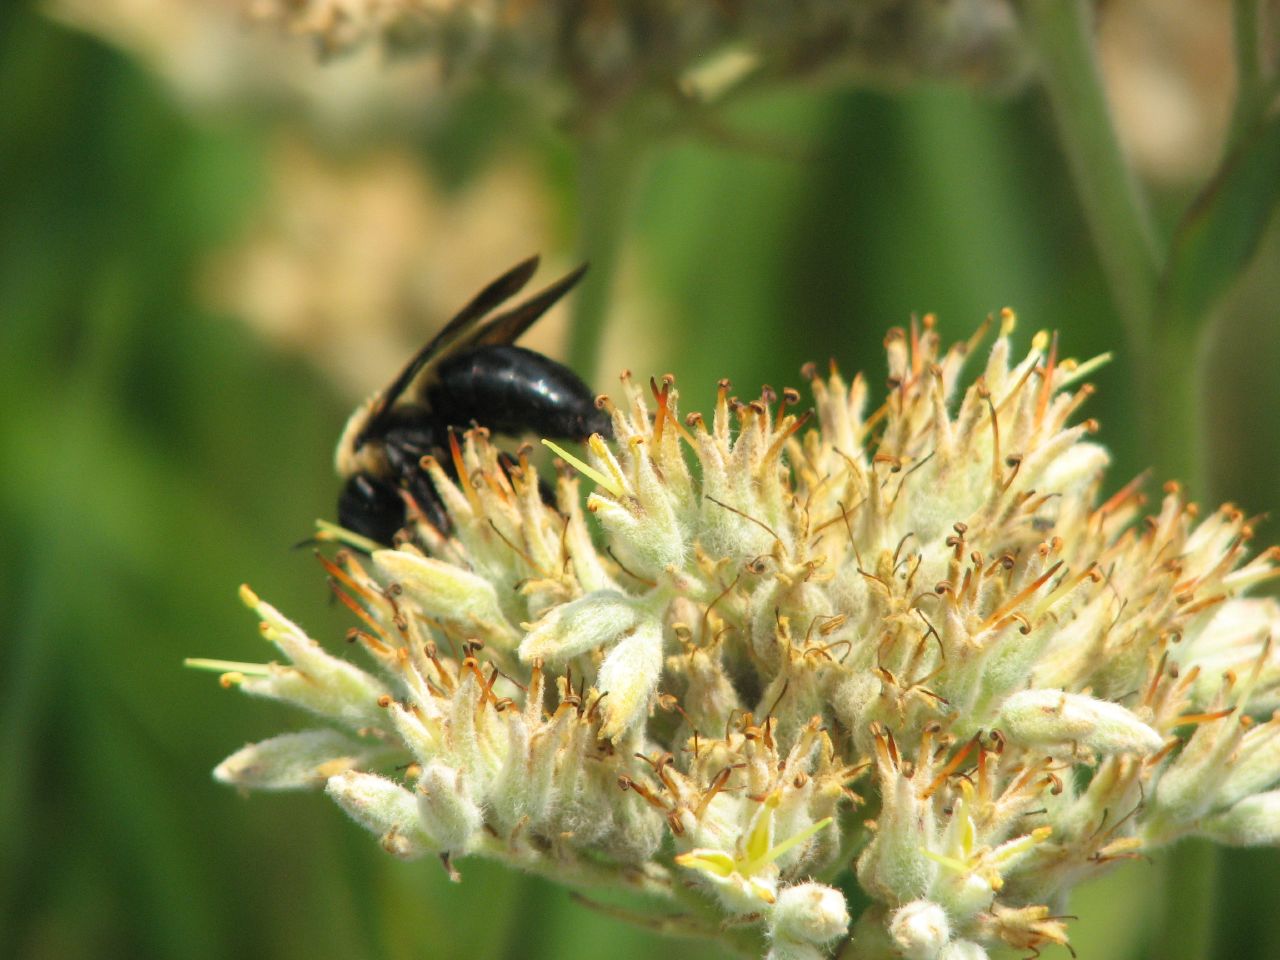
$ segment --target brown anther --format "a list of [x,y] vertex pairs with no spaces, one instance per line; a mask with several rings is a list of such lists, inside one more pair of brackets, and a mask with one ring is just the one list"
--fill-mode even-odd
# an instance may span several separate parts
[[978,743],[982,734],[980,730],[955,754],[947,764],[935,777],[928,787],[921,795],[921,799],[927,799],[941,787],[952,774],[956,772]]
[[889,465],[890,473],[897,473],[901,471],[903,467],[903,462],[899,457],[886,453],[876,453],[872,460],[873,464],[884,463]]
[[672,778],[670,770],[674,762],[673,754],[665,753],[659,758],[656,768],[656,772],[666,788],[673,794],[677,793],[678,787]]
[[1172,726],[1197,725],[1210,722],[1230,716],[1236,712],[1235,708],[1230,708],[1213,712],[1184,715],[1176,719]]
[[[360,583],[344,568],[317,551],[313,554],[331,577],[345,586],[366,601],[373,601],[376,595]],[[353,559],[349,551],[343,550],[336,553],[336,559],[345,566],[353,563]]]
[[825,618],[825,622],[818,628],[818,632],[821,636],[825,637],[839,629],[844,625],[847,619],[846,615],[842,614],[837,614]]
[[1044,585],[1062,566],[1065,561],[1059,560],[1029,585],[1008,601],[1002,605],[985,620],[984,627],[989,627],[1000,622]]
[[600,705],[608,695],[608,690],[598,695],[586,712],[585,717],[590,722],[596,722],[600,717]]
[[724,767],[715,775],[700,799],[698,805],[693,812],[695,819],[701,819],[713,798],[724,788],[732,774],[732,767]]
[[[331,578],[328,584],[337,599],[384,640],[389,639],[383,628],[356,599],[343,590],[338,580]],[[259,629],[269,629],[264,622]]]
[[1191,616],[1201,612],[1206,609],[1226,601],[1228,597],[1224,594],[1219,594],[1204,599],[1183,608],[1179,613],[1183,616]]
[[1183,742],[1179,738],[1173,737],[1156,753],[1149,757],[1144,762],[1144,766],[1149,767],[1153,767],[1157,766],[1175,749]]

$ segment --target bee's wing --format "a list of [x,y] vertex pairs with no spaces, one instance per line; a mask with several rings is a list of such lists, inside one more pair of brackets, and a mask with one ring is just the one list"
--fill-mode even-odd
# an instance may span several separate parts
[[588,264],[584,264],[520,304],[472,328],[460,337],[457,344],[458,348],[465,348],[513,343],[535,322],[578,283],[588,268]]
[[477,325],[485,316],[523,289],[538,267],[539,257],[535,255],[523,261],[486,286],[453,317],[440,332],[415,354],[393,381],[382,391],[370,416],[365,432],[373,432],[380,416],[392,407],[400,397],[423,373],[425,369],[454,349],[476,343]]

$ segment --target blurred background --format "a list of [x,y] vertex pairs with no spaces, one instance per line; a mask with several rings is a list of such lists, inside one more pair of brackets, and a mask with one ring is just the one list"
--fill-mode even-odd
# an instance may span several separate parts
[[[474,83],[442,99],[438,63],[369,49],[317,58],[317,39],[195,0],[58,0],[38,8],[0,3],[0,611],[0,954],[19,957],[532,958],[719,956],[696,944],[671,944],[574,903],[567,891],[472,860],[454,885],[435,862],[398,863],[320,795],[237,795],[213,783],[209,770],[237,746],[299,723],[286,709],[221,690],[213,676],[182,670],[183,656],[262,659],[261,641],[235,590],[244,581],[323,639],[346,631],[310,551],[291,548],[335,509],[332,449],[347,414],[481,284],[531,252],[543,252],[545,281],[578,262],[593,195],[580,189],[582,135],[507,87]],[[1114,457],[1113,487],[1169,457],[1152,447],[1136,359],[1086,222],[1044,93],[1006,64],[996,83],[970,72],[764,84],[701,123],[670,126],[636,153],[601,270],[587,277],[581,296],[608,298],[598,344],[570,346],[567,313],[550,316],[527,342],[556,356],[597,357],[589,380],[608,392],[619,370],[678,377],[684,410],[707,409],[723,376],[742,394],[800,383],[800,365],[831,358],[882,383],[884,330],[933,311],[947,340],[967,337],[990,311],[1015,307],[1023,344],[1039,329],[1060,330],[1062,352],[1081,359],[1114,350],[1089,409]],[[1163,231],[1172,227],[1220,162],[1235,95],[1231,2],[1114,0],[1101,11],[1099,53],[1121,141]],[[1171,332],[1174,352],[1204,355],[1193,397],[1203,445],[1192,490],[1207,502],[1230,498],[1252,513],[1280,506],[1280,233],[1272,216],[1257,253],[1231,281],[1200,332]],[[1076,896],[1071,941],[1090,960],[1154,957],[1180,887],[1199,882],[1216,891],[1212,957],[1280,957],[1280,855],[1227,850],[1212,876],[1180,876],[1163,861],[1132,863]],[[1154,371],[1175,391],[1183,368]],[[1277,540],[1277,524],[1261,524],[1260,544]]]

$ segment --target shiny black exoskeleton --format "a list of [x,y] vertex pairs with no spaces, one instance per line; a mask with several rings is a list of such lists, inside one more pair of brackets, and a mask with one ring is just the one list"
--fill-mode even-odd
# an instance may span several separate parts
[[423,456],[431,455],[447,466],[453,462],[447,454],[450,429],[463,430],[476,423],[500,434],[536,433],[541,436],[582,440],[595,433],[612,437],[610,418],[596,407],[593,393],[571,369],[538,353],[513,345],[515,340],[578,282],[585,270],[583,266],[512,309],[490,317],[491,312],[522,289],[536,270],[537,257],[524,261],[483,289],[416,355],[390,385],[361,406],[350,418],[337,452],[338,470],[347,479],[338,501],[338,520],[344,527],[380,543],[389,543],[406,522],[406,493],[434,526],[447,530],[449,522],[427,473],[419,466]]

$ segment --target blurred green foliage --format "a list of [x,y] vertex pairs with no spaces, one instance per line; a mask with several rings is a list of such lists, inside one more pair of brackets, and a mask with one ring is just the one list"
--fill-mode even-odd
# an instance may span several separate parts
[[[0,7],[0,512],[4,546],[0,686],[0,952],[15,957],[531,958],[717,956],[693,944],[671,944],[577,904],[563,890],[477,862],[462,863],[463,884],[450,884],[437,863],[397,863],[323,799],[312,795],[238,797],[211,782],[209,769],[235,746],[298,722],[280,707],[242,700],[179,665],[186,654],[260,659],[261,642],[234,592],[246,580],[320,636],[341,636],[346,620],[326,605],[324,583],[307,551],[290,549],[333,504],[330,452],[348,405],[304,362],[274,354],[242,325],[198,305],[193,278],[203,255],[235,235],[264,186],[265,117],[191,121],[155,81],[122,56],[9,3]],[[682,382],[685,409],[706,408],[722,375],[750,394],[762,383],[796,384],[801,363],[832,357],[879,380],[883,331],[918,311],[936,311],[948,336],[965,337],[985,314],[1008,303],[1023,317],[1020,335],[1057,328],[1070,356],[1117,350],[1089,413],[1102,421],[1118,485],[1146,464],[1122,335],[1041,100],[1033,96],[998,104],[955,91],[926,90],[895,98],[869,93],[775,95],[736,109],[731,122],[790,145],[791,160],[689,140],[659,145],[644,171],[632,226],[650,281],[673,314],[657,319],[673,349],[662,365]],[[1275,225],[1264,253],[1215,323],[1203,410],[1211,428],[1210,489],[1261,510],[1280,502]],[[1092,960],[1144,956],[1167,883],[1160,864],[1136,863],[1080,894],[1072,941]],[[1221,863],[1216,957],[1280,957],[1280,913],[1260,906],[1280,884],[1280,860],[1273,851],[1230,852]],[[434,167],[453,181],[484,160],[502,132],[502,101],[487,102],[420,144]],[[564,199],[567,246],[574,205],[569,147],[545,133],[530,145]]]

